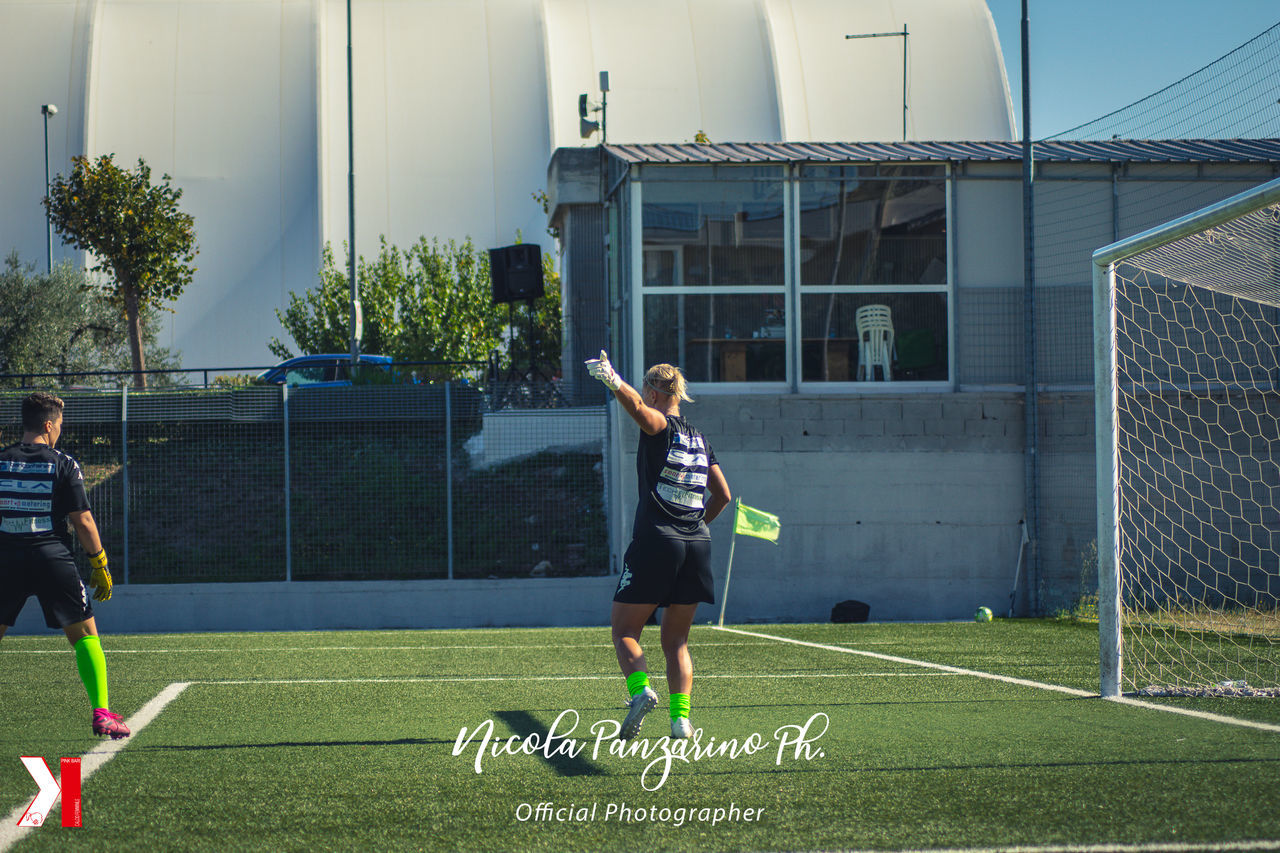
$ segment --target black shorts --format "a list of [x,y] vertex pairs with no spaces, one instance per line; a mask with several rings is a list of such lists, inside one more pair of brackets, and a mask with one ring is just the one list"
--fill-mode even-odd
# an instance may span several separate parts
[[92,618],[93,612],[88,593],[69,550],[63,545],[50,543],[30,547],[0,551],[0,625],[12,626],[29,597],[35,595],[41,604],[47,627],[57,629]]
[[614,598],[615,602],[666,605],[679,604],[714,603],[713,581],[711,569],[711,544],[709,539],[687,540],[646,532],[633,539],[624,556],[624,566]]

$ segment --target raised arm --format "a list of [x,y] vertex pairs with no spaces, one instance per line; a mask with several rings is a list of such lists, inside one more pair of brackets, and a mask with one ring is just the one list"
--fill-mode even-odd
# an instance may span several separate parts
[[655,435],[667,428],[666,415],[644,403],[640,394],[632,387],[622,380],[610,363],[605,351],[601,349],[599,359],[588,359],[585,363],[591,375],[611,390],[621,406],[646,434]]

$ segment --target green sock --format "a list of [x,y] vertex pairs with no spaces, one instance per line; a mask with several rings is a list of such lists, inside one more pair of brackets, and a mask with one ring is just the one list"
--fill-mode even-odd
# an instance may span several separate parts
[[671,719],[688,718],[690,709],[690,696],[686,693],[671,693],[669,697],[669,706]]
[[109,708],[106,664],[99,636],[89,635],[77,641],[74,648],[80,676],[94,709]]
[[630,696],[636,696],[649,686],[649,680],[646,672],[641,671],[637,671],[626,677],[626,683]]

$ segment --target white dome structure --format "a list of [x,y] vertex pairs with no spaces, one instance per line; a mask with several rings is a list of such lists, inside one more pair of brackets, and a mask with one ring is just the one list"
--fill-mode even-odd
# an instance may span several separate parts
[[[608,142],[687,142],[701,131],[717,142],[891,141],[903,138],[903,37],[847,40],[844,35],[907,31],[906,131],[912,140],[1009,140],[1014,124],[1003,60],[985,0],[660,0],[631,4],[599,0],[353,0],[356,230],[359,253],[374,255],[380,234],[401,246],[424,237],[472,238],[480,248],[523,240],[548,244],[545,214],[533,195],[546,187],[546,167],[555,148],[598,144],[579,137],[578,96],[598,97],[598,71],[609,70]],[[49,120],[50,169],[65,173],[72,155],[114,153],[122,166],[142,158],[184,190],[183,208],[196,217],[199,272],[166,319],[161,342],[181,350],[186,367],[267,363],[266,341],[281,332],[273,310],[287,303],[287,293],[313,286],[324,241],[340,246],[347,238],[346,0],[0,0],[0,67],[9,83],[0,94],[5,121],[0,124],[0,219],[6,244],[34,263],[45,254],[42,104],[54,103],[60,112]],[[69,247],[55,246],[54,259],[71,257]]]

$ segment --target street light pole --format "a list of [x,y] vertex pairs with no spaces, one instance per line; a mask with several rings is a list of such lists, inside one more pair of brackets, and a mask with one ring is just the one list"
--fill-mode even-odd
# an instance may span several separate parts
[[353,97],[352,2],[347,0],[346,5],[347,40],[347,95],[349,172],[348,189],[349,237],[348,242],[349,264],[349,304],[350,354],[353,372],[359,360],[362,326],[361,308],[358,297],[355,228],[355,177]]
[[[49,195],[50,185],[49,151],[48,132],[48,122],[50,117],[57,114],[57,107],[53,104],[42,104],[41,109],[44,119],[44,144],[45,166],[46,199]],[[47,271],[51,274],[52,264],[52,247],[53,243],[51,217],[46,209],[47,253]]]

